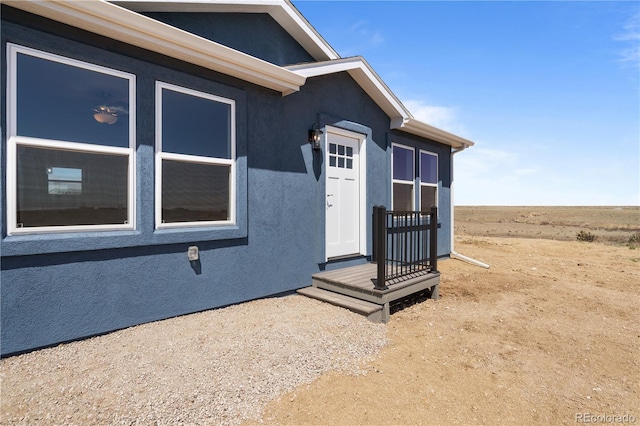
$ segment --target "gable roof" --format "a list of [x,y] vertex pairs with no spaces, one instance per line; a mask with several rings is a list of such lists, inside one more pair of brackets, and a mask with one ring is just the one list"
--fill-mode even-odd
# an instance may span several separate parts
[[291,65],[284,68],[297,73],[306,78],[320,76],[344,71],[348,72],[351,76],[380,107],[389,117],[403,116],[404,117],[411,117],[411,115],[364,58],[360,56],[329,61]]
[[198,12],[221,13],[267,13],[279,24],[317,61],[322,61],[336,59],[340,57],[338,53],[324,39],[292,4],[289,0],[117,0],[113,2],[134,11],[141,12]]
[[412,115],[362,56],[322,62],[292,65],[284,67],[307,78],[347,71],[351,76],[391,119],[391,128],[426,138],[458,148],[473,146],[473,142],[427,124],[416,119]]
[[[94,33],[106,35],[110,38],[194,64],[280,92],[285,96],[300,90],[308,78],[340,72],[347,72],[391,119],[391,128],[433,140],[457,148],[472,146],[473,142],[434,127],[414,118],[363,57],[341,58],[288,0],[119,0],[111,2],[104,0],[69,1],[61,0],[2,0],[5,4]],[[145,16],[136,12],[216,12],[267,13],[283,27],[318,62],[281,67],[199,36]]]

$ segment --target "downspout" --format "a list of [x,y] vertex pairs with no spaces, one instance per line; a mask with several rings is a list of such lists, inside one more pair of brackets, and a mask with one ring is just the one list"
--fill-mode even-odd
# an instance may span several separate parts
[[450,213],[451,217],[450,226],[450,258],[456,259],[478,266],[488,269],[491,266],[487,264],[455,252],[454,245],[454,181],[453,177],[454,169],[453,167],[454,163],[454,155],[466,149],[469,145],[463,144],[461,148],[456,149],[452,149],[451,153],[450,166],[451,179],[450,188]]

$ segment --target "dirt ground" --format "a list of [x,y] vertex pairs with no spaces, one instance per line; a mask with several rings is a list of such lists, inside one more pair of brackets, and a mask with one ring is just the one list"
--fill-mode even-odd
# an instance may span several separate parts
[[[622,209],[506,208],[464,208],[455,210],[458,226],[455,244],[457,252],[492,265],[486,270],[454,259],[438,263],[442,274],[441,299],[418,302],[392,315],[387,334],[391,343],[382,350],[378,359],[365,366],[367,374],[359,377],[330,373],[269,403],[262,420],[267,424],[313,425],[380,424],[513,424],[640,423],[640,249],[627,241],[639,229],[639,209]],[[599,234],[595,242],[578,242],[574,236],[579,229]],[[619,232],[614,239],[604,238],[606,232]],[[505,239],[495,234],[519,236]]]
[[[264,402],[272,398],[259,421],[244,425],[395,425],[424,424],[503,425],[601,423],[610,424],[640,424],[640,208],[465,207],[456,209],[456,251],[491,265],[489,270],[456,260],[438,262],[442,277],[439,301],[424,299],[405,303],[386,326],[376,325],[340,309],[350,320],[336,323],[337,316],[313,310],[331,306],[297,296],[258,301],[143,325],[90,339],[2,360],[0,371],[0,424],[236,424],[242,418],[258,418]],[[357,340],[373,341],[365,332],[368,325],[380,330],[380,346],[388,340],[377,357],[362,365],[363,375],[336,372],[337,363],[328,358],[326,369],[316,362],[337,348],[359,360],[365,356],[352,349]],[[286,383],[293,375],[318,370],[317,378]],[[576,234],[581,231],[596,236],[595,242],[576,242]],[[256,416],[242,415],[253,408]]]
[[[610,206],[590,207],[541,207],[460,206],[455,208],[456,234],[463,235],[513,237],[575,241],[577,233],[581,231],[591,234],[595,237],[596,241],[615,244],[627,244],[630,237],[640,231],[640,207],[614,207]],[[640,247],[640,240],[635,244]]]

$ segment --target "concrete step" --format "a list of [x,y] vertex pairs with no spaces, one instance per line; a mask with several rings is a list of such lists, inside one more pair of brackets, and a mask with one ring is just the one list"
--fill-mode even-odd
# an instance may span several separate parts
[[319,300],[351,310],[351,311],[365,316],[371,321],[377,323],[383,322],[383,305],[374,304],[369,302],[315,287],[311,286],[297,290],[299,294]]

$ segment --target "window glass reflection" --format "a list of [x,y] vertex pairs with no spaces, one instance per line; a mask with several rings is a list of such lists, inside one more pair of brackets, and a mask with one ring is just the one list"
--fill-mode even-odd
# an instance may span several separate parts
[[393,183],[393,210],[400,211],[413,211],[413,185],[402,184],[398,183]]
[[128,156],[68,151],[24,146],[17,146],[17,221],[19,227],[89,225],[112,224],[124,224],[127,220],[128,179]]
[[432,207],[436,207],[437,205],[436,197],[437,189],[436,187],[428,186],[421,186],[421,212],[429,212]]
[[24,54],[17,53],[17,135],[46,139],[120,147],[129,147],[129,80],[120,77]]
[[47,169],[48,179],[48,184],[49,194],[81,194],[82,190],[82,169],[59,167],[50,167]]
[[421,182],[428,183],[437,184],[437,157],[438,156],[426,153],[421,153],[420,159],[421,161]]
[[187,94],[164,88],[162,92],[162,152],[230,159],[231,155],[231,105],[213,100]]
[[179,222],[218,221],[230,220],[229,209],[230,193],[229,189],[230,171],[230,166],[194,163],[178,161],[162,160],[162,221],[166,223]]
[[393,146],[393,179],[412,181],[414,180],[413,151],[413,150],[404,148],[397,146]]

